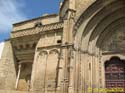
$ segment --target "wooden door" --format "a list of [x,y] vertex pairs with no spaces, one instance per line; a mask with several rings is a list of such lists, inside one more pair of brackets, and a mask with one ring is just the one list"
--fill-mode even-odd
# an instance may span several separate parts
[[106,88],[110,89],[112,88],[116,88],[119,90],[114,89],[117,91],[113,92],[107,92],[110,93],[125,93],[125,61],[123,60],[121,60],[117,58],[115,58],[111,59],[111,60],[106,62],[105,65],[105,78],[106,82],[105,80],[106,84]]

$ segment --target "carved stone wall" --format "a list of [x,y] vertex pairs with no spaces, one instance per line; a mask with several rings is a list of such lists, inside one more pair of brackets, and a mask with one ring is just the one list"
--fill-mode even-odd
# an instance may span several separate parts
[[48,55],[47,63],[46,72],[46,85],[47,91],[52,91],[56,89],[56,87],[58,79],[58,66],[59,58],[58,60],[59,54],[58,50],[51,50]]
[[[125,1],[121,0],[75,0],[76,2],[72,0],[65,0],[64,5],[60,13],[60,17],[65,17],[60,20],[65,19],[63,22],[58,22],[51,24],[43,25],[39,27],[32,27],[34,23],[33,20],[29,22],[20,23],[16,25],[15,30],[19,30],[11,33],[11,37],[13,45],[15,56],[13,54],[13,50],[9,41],[6,44],[2,58],[0,64],[0,85],[0,89],[14,89],[14,85],[16,76],[16,71],[18,71],[14,69],[14,61],[13,57],[16,57],[18,62],[24,63],[30,59],[31,63],[33,62],[33,70],[29,65],[23,67],[20,74],[18,88],[20,85],[25,89],[27,86],[27,80],[23,77],[27,77],[32,71],[31,78],[31,84],[29,90],[30,93],[88,93],[90,88],[105,88],[105,77],[104,62],[109,59],[113,56],[118,56],[122,59],[125,59],[125,53],[124,49],[125,43],[125,26],[124,22],[125,14],[124,9],[125,11],[124,3]],[[80,19],[76,21],[74,17],[75,17],[74,4],[76,4],[76,19]],[[90,93],[101,93],[98,91],[94,92],[92,89]],[[121,52],[117,53],[113,50],[117,50],[123,51]],[[16,91],[12,91],[12,93],[21,93]],[[110,51],[114,51],[116,53],[109,53]],[[7,93],[11,93],[11,91],[5,91]],[[34,48],[33,46],[35,42],[36,46]],[[49,22],[49,18],[48,18],[46,22]],[[54,20],[50,20],[51,23]],[[118,28],[117,25],[121,25]],[[1,90],[1,93],[5,92]],[[103,33],[106,32],[106,34]]]
[[50,49],[46,50],[40,50],[38,53],[37,57],[34,59],[36,60],[33,67],[33,74],[32,79],[33,87],[33,91],[55,91],[57,84],[58,78],[57,74],[58,76],[58,65],[59,61],[58,56],[59,58],[59,52],[57,48],[57,50],[55,49]]
[[49,32],[41,34],[41,38],[39,40],[37,44],[35,54],[33,66],[32,79],[32,90],[35,91],[40,91],[44,92],[47,91],[54,92],[57,87],[58,78],[58,74],[59,58],[59,51],[61,46],[62,40],[62,33],[63,35],[62,29],[59,29],[59,30],[51,32]]
[[52,34],[52,32],[50,33],[42,34],[38,44],[37,47],[40,47],[38,48],[43,47],[44,47],[56,45],[61,44],[62,40],[62,32],[63,34],[62,29],[61,29],[59,30],[55,32],[55,30]]
[[34,83],[33,87],[34,87],[35,90],[39,90],[44,91],[45,87],[45,78],[46,74],[45,76],[46,72],[46,68],[47,60],[47,55],[48,57],[47,51],[43,51],[39,52],[39,53],[37,57],[38,58],[34,60],[37,60],[36,63],[33,64],[37,66],[36,67],[32,69],[35,70]]

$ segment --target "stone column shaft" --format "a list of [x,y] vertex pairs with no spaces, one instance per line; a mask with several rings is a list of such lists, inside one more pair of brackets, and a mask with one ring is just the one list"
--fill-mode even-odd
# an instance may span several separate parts
[[58,82],[57,86],[58,90],[60,90],[62,81],[63,79],[63,71],[64,63],[63,65],[64,61],[63,58],[64,60],[63,56],[63,52],[60,56],[59,71],[58,72]]
[[19,81],[21,69],[21,64],[19,64],[18,71],[18,73],[16,81],[15,90],[16,88],[17,90]]
[[71,55],[70,60],[71,58],[70,62],[69,71],[70,71],[69,82],[69,93],[74,93],[73,89],[74,79],[73,75],[75,74],[73,73],[74,67],[75,64],[74,63],[74,58],[72,54]]

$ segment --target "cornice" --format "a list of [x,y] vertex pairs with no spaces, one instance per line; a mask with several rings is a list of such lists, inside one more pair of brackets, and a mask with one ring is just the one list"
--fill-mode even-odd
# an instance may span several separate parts
[[60,48],[61,46],[61,44],[57,44],[55,45],[45,46],[37,47],[38,50],[45,49],[56,48]]
[[36,20],[48,18],[56,16],[58,16],[58,14],[50,14],[49,16],[49,14],[45,16],[42,16],[28,20],[17,23],[14,23],[13,26],[17,26],[21,24],[22,24]]
[[63,23],[61,22],[57,22],[59,23],[48,24],[50,25],[46,25],[39,27],[38,27],[34,28],[36,27],[22,30],[14,31],[16,32],[11,32],[11,38],[15,38],[24,36],[37,34],[42,32],[46,32],[49,31],[63,28]]

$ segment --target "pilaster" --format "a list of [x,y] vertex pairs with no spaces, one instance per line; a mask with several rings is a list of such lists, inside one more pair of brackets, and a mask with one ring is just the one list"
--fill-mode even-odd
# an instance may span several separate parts
[[[74,19],[75,14],[74,5],[73,1],[74,2],[76,1],[69,0],[69,2],[71,2],[73,3],[70,3],[69,4],[69,8],[68,8],[64,17],[64,22],[63,37],[63,46],[66,48],[63,48],[64,54],[65,55],[64,60],[64,65],[65,63],[64,68],[64,79],[63,83],[64,81],[64,85],[63,88],[64,86],[64,91],[62,92],[67,93],[74,93],[73,90],[73,80],[75,80],[71,77],[73,77],[73,69],[75,68],[72,68],[73,64],[73,60],[75,59],[72,59],[70,55],[73,45],[73,37],[72,32],[73,34]],[[72,6],[71,4],[72,4],[73,4]]]

